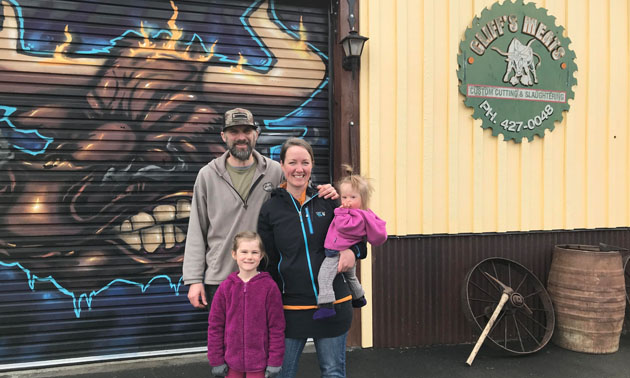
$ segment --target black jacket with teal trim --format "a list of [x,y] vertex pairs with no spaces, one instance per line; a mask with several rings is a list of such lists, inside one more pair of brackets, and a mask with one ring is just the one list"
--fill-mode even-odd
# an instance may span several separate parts
[[[288,305],[316,305],[318,291],[317,278],[320,267],[325,257],[324,250],[324,242],[328,228],[334,216],[334,210],[338,205],[337,201],[330,200],[317,197],[317,192],[311,188],[307,188],[307,199],[301,207],[285,189],[277,188],[271,194],[271,198],[263,205],[259,216],[258,231],[262,239],[269,258],[267,269],[278,284],[283,296],[283,304]],[[337,300],[351,294],[341,274],[334,279],[333,286]]]
[[[284,305],[303,306],[316,306],[318,290],[317,279],[320,267],[325,257],[324,250],[324,242],[326,234],[333,217],[338,202],[317,197],[317,191],[308,187],[306,201],[301,207],[285,189],[277,189],[272,192],[271,197],[263,206],[259,216],[258,229],[270,261],[266,268],[277,282],[282,294]],[[285,336],[289,338],[325,338],[339,336],[349,331],[353,314],[350,300],[335,305],[336,315],[325,321],[311,319],[315,309],[299,310],[285,310],[286,329]],[[336,298],[340,299],[350,295],[350,291],[342,275],[337,275],[333,283]],[[360,248],[353,246],[356,255],[360,255]],[[364,251],[366,243],[361,243]]]

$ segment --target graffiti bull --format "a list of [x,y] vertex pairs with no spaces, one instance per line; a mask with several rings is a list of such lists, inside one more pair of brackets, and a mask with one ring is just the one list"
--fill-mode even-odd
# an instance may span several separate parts
[[[177,47],[169,50],[165,44],[149,48],[136,38],[121,39],[106,58],[81,58],[68,54],[53,60],[20,53],[15,45],[19,31],[15,10],[8,2],[2,1],[4,17],[0,38],[3,57],[0,61],[0,105],[10,117],[10,128],[6,116],[0,128],[0,196],[0,261],[17,262],[39,277],[51,276],[66,289],[84,291],[99,289],[114,277],[142,281],[158,274],[166,274],[176,279],[180,276],[192,184],[198,168],[225,151],[219,136],[221,115],[238,97],[252,94],[273,96],[274,104],[291,109],[301,104],[323,83],[326,68],[322,58],[302,41],[288,38],[271,18],[265,1],[249,14],[249,24],[274,58],[274,63],[267,72],[254,71],[245,66],[240,69],[220,64],[207,53],[182,53],[183,47],[174,40],[166,41]],[[29,151],[8,136],[11,130],[35,130],[50,142],[44,150]],[[313,75],[308,78],[287,74],[297,61]]]
[[[515,86],[520,82],[522,85],[531,86],[538,82],[536,70],[541,63],[541,59],[539,55],[535,53],[531,47],[532,42],[536,39],[532,39],[524,46],[517,38],[513,38],[508,47],[508,51],[504,52],[496,47],[491,48],[506,58],[507,66],[505,74],[503,78],[503,82],[508,82]],[[538,63],[534,64],[534,56],[538,58]]]

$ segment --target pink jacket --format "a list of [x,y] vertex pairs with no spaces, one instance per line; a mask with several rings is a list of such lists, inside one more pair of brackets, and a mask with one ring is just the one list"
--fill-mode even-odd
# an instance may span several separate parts
[[225,363],[232,369],[243,372],[253,372],[264,371],[267,366],[282,367],[284,352],[284,338],[285,320],[281,294],[275,282],[267,272],[261,272],[247,282],[243,282],[234,271],[220,285],[212,301],[208,322],[208,359],[211,366],[219,366]]
[[369,243],[375,246],[383,244],[387,240],[386,222],[380,218],[370,210],[352,209],[339,207],[334,210],[334,217],[332,223],[330,224],[324,245],[326,249],[339,251],[347,249],[366,238]]

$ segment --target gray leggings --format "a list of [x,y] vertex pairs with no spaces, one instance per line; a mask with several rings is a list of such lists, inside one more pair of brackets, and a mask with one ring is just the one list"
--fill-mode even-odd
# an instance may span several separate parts
[[[318,278],[319,289],[318,304],[331,303],[335,301],[335,294],[333,288],[333,281],[337,273],[339,258],[339,254],[331,257],[326,257],[320,267]],[[351,291],[353,300],[363,297],[365,294],[363,289],[356,276],[356,265],[346,272],[342,273]]]

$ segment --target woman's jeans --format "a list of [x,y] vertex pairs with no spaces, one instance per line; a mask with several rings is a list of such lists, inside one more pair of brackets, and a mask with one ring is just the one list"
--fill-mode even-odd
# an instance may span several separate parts
[[[317,353],[322,378],[346,378],[345,370],[346,360],[346,344],[347,332],[342,335],[335,337],[314,339],[314,343]],[[285,338],[285,351],[282,369],[278,378],[294,378],[297,373],[299,360],[305,346],[307,339],[301,339]]]

